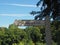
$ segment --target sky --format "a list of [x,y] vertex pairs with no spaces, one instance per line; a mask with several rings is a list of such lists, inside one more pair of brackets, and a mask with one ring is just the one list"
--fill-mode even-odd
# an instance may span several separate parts
[[33,20],[34,18],[35,17],[29,14],[31,11],[38,11],[39,9],[39,7],[36,7],[36,3],[40,0],[0,0],[0,27],[7,27],[11,24],[13,24],[16,19],[19,20]]

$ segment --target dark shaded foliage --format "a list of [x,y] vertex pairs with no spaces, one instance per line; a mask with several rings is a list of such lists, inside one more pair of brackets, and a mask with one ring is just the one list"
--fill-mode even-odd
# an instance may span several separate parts
[[[49,15],[51,18],[53,18],[55,21],[57,18],[60,17],[60,2],[58,0],[41,0],[36,5],[39,6],[41,4],[41,2],[43,2],[42,7],[40,8],[41,11],[37,11],[35,12],[35,11],[32,11],[31,14],[35,15],[35,14],[38,14],[35,16],[35,20],[37,20],[38,19],[38,20],[42,20],[46,15]],[[39,18],[39,19],[38,18]],[[59,18],[60,19],[60,18]]]

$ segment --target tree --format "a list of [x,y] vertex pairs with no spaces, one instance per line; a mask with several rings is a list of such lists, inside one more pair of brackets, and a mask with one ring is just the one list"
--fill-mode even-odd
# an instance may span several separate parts
[[26,41],[27,39],[27,35],[25,31],[17,27],[16,25],[12,24],[9,26],[10,37],[11,35],[10,39],[11,37],[11,42],[14,43],[18,43],[22,41]]
[[27,27],[25,31],[27,32],[28,36],[28,40],[32,40],[34,44],[35,43],[36,45],[36,42],[41,42],[42,34],[40,33],[40,29],[37,27]]
[[0,45],[6,45],[6,40],[5,35],[6,37],[5,33],[6,29],[7,31],[8,29],[4,27],[0,27]]
[[12,30],[16,30],[17,29],[18,31],[18,26],[17,26],[13,24],[11,24],[10,26],[9,24],[9,29]]
[[60,32],[60,21],[53,21],[51,25],[52,25],[52,34],[54,42],[57,42],[57,45],[60,45],[60,34],[59,36]]
[[39,14],[35,16],[35,20],[42,20],[45,16],[46,23],[45,21],[46,25],[46,30],[45,31],[46,35],[46,39],[47,45],[52,45],[51,33],[50,26],[50,17],[54,18],[52,19],[55,20],[59,17],[60,17],[60,9],[59,11],[60,7],[60,2],[57,1],[59,0],[40,0],[37,4],[38,7],[42,1],[43,3],[42,4],[41,11],[36,12],[34,11],[31,12],[31,14]]
[[38,7],[41,3],[42,2],[43,2],[41,7],[40,10],[42,11],[32,11],[31,14],[39,14],[35,16],[35,20],[36,19],[40,18],[38,19],[40,20],[45,17],[47,16],[45,15],[48,15],[54,19],[55,21],[59,16],[60,18],[60,1],[58,0],[41,0],[36,4]]

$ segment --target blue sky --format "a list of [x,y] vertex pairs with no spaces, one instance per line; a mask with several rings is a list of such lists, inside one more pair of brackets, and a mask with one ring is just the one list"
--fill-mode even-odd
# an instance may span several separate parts
[[33,16],[29,14],[32,10],[36,10],[34,11],[39,10],[39,7],[35,7],[37,6],[35,4],[40,0],[0,0],[0,27],[7,27],[14,22],[15,19],[22,20],[30,20],[34,19],[34,16]]

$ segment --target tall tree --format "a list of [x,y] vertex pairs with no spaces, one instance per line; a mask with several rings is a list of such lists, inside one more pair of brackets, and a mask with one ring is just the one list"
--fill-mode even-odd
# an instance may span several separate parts
[[[60,0],[41,0],[35,5],[40,6],[38,5],[42,4],[41,8],[39,9],[42,11],[32,11],[31,14],[39,14],[35,16],[35,20],[36,19],[40,18],[38,19],[40,20],[45,17],[47,17],[45,16],[49,14],[49,16],[53,18],[55,21],[59,16],[60,18]],[[41,3],[42,1],[44,3]]]
[[31,14],[39,14],[35,16],[35,20],[42,20],[45,16],[46,23],[45,21],[46,25],[45,28],[46,26],[45,34],[46,32],[46,39],[47,45],[52,45],[51,33],[50,26],[50,17],[54,18],[52,19],[55,20],[59,17],[60,17],[60,1],[58,0],[40,0],[37,4],[38,7],[41,3],[42,2],[43,2],[41,8],[40,7],[41,11],[36,11],[38,12],[32,11]]

